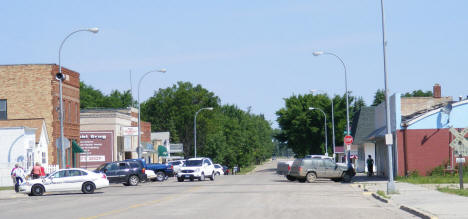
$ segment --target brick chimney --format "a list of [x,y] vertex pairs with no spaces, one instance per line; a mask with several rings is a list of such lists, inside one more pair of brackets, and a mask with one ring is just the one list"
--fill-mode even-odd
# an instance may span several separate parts
[[433,97],[436,98],[441,98],[441,87],[437,82],[433,87]]

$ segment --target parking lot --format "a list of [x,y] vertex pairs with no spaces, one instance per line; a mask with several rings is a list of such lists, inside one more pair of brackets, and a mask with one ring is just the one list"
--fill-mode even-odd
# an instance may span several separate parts
[[113,184],[108,188],[97,190],[95,194],[86,195],[81,193],[49,194],[39,197],[20,197],[0,200],[0,206],[1,218],[129,218],[265,218],[303,218],[307,217],[322,218],[408,218],[413,216],[398,209],[379,202],[347,183],[337,183],[330,180],[319,180],[315,183],[288,182],[285,178],[275,174],[276,162],[270,162],[258,168],[252,174],[219,176],[214,180],[177,182],[175,177],[163,182],[153,182],[140,184],[136,186],[124,186],[120,184]]

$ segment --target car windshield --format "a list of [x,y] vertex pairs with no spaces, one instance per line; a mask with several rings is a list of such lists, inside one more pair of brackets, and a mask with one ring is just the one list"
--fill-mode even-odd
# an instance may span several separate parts
[[202,166],[202,160],[187,160],[185,164],[185,166],[189,166],[187,167],[194,166]]
[[97,167],[96,170],[96,171],[100,171],[106,166],[106,162],[105,164],[103,164]]

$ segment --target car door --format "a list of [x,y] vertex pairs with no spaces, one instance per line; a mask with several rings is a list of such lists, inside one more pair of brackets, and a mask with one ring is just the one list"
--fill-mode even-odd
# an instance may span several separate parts
[[131,172],[131,168],[127,162],[118,162],[117,165],[118,170],[117,171],[118,177],[120,182],[126,182],[128,180],[128,176],[129,176]]
[[209,175],[213,174],[214,170],[214,166],[210,159],[204,159],[204,164],[206,164],[205,168],[206,170],[205,175]]
[[86,181],[85,176],[82,176],[82,172],[79,170],[69,170],[68,172],[68,176],[64,178],[64,181],[66,185],[66,188],[64,189],[71,190],[81,190],[82,184]]
[[326,159],[322,159],[324,164],[325,171],[324,173],[324,177],[332,178],[335,177],[336,173],[335,167],[336,167],[335,163],[330,159],[324,158]]
[[110,183],[116,183],[120,182],[118,172],[118,167],[116,163],[109,163],[105,166],[104,170],[106,171],[104,171]]
[[326,169],[325,164],[323,160],[319,158],[314,158],[312,159],[314,164],[314,165],[317,169],[316,168],[317,176],[318,177],[326,177]]
[[59,170],[52,175],[47,178],[50,178],[46,182],[44,186],[45,186],[46,192],[65,191],[66,187],[65,179],[68,174],[68,170]]

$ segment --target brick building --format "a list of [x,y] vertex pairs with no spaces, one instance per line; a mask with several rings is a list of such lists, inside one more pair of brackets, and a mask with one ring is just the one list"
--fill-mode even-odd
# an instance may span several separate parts
[[[0,65],[0,105],[4,106],[5,111],[0,112],[0,119],[4,120],[17,119],[43,118],[47,129],[49,142],[48,149],[48,164],[57,164],[57,155],[56,140],[60,135],[59,104],[59,81],[55,80],[55,75],[58,71],[58,65],[54,64],[20,64],[18,65]],[[79,73],[62,67],[62,72],[66,75],[66,79],[63,84],[64,129],[64,136],[79,143],[80,94]],[[71,160],[73,151],[71,146],[66,152],[67,156],[67,164],[72,164]]]

